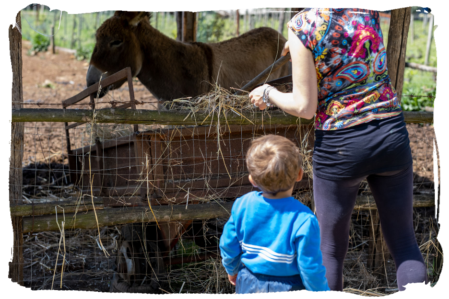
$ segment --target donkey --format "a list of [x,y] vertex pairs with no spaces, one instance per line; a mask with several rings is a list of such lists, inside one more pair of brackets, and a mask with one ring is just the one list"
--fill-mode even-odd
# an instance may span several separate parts
[[[86,78],[88,87],[99,81],[100,77],[104,78],[126,67],[130,67],[133,77],[137,77],[146,88],[160,101],[169,101],[177,98],[195,96],[208,92],[217,84],[223,88],[240,87],[256,76],[280,57],[286,39],[276,31],[270,28],[262,28],[254,29],[238,37],[218,43],[182,42],[174,40],[166,36],[151,26],[149,21],[151,16],[148,12],[128,12],[118,11],[99,27],[96,33],[96,43],[91,58]],[[269,79],[273,79],[288,75],[290,66],[285,65],[270,75]],[[104,96],[109,90],[118,88],[127,80],[123,80],[108,88],[101,91],[100,97]]]

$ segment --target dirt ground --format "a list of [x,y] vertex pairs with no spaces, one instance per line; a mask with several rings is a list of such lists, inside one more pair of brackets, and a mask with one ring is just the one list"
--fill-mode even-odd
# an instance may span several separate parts
[[[88,61],[77,61],[73,54],[61,52],[53,55],[49,52],[39,54],[32,56],[28,55],[29,45],[25,43],[23,47],[23,70],[24,108],[62,108],[62,101],[75,95],[86,88],[85,77],[88,66]],[[113,250],[111,258],[105,258],[98,248],[96,231],[83,232],[76,230],[68,234],[68,253],[67,260],[69,264],[62,288],[66,290],[70,289],[98,291],[108,291],[114,269]],[[34,162],[48,162],[67,163],[64,124],[60,123],[25,123],[25,140],[23,165],[26,166]],[[25,275],[28,279],[27,286],[37,289],[50,289],[53,281],[53,269],[55,265],[55,258],[58,254],[56,248],[59,238],[57,233],[44,232],[36,234],[28,234],[25,238],[25,257],[28,264],[25,268]],[[427,125],[408,124],[408,128],[414,162],[414,179],[415,193],[433,193],[434,185],[433,143],[435,136],[433,126]],[[139,81],[135,79],[134,84],[135,98],[143,104],[138,105],[138,109],[155,109],[155,99],[151,94]],[[109,107],[104,103],[112,100],[119,101],[125,101],[129,100],[127,83],[97,103],[98,108]],[[86,129],[81,128],[70,132],[75,131],[72,140],[72,149],[87,144],[90,140],[86,134]],[[104,243],[113,246],[117,235],[117,227],[113,228],[104,228],[101,234]],[[87,109],[88,98],[82,104],[72,107]],[[61,277],[56,274],[54,290],[60,288],[58,281]],[[354,269],[352,264],[348,264],[345,269]],[[364,288],[374,288],[368,282]],[[358,280],[348,286],[360,284]],[[354,259],[359,260],[360,256],[358,252]],[[226,283],[225,276],[222,283]],[[58,266],[62,265],[60,260]],[[344,278],[350,280],[349,276]],[[394,283],[394,274],[392,279]]]

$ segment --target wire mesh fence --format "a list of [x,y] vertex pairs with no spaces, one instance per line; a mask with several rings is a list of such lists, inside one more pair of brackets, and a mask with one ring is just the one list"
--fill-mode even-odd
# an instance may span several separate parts
[[[25,284],[34,289],[63,289],[132,292],[171,293],[228,293],[234,291],[220,262],[219,239],[227,217],[199,220],[188,220],[169,222],[140,222],[132,224],[101,225],[101,218],[97,229],[78,229],[61,225],[76,217],[82,220],[83,206],[90,205],[94,196],[96,207],[115,217],[114,211],[141,206],[149,215],[156,206],[182,206],[184,210],[196,205],[215,203],[222,205],[254,189],[247,179],[245,154],[252,138],[266,134],[280,134],[294,141],[302,150],[306,175],[295,187],[294,196],[313,210],[313,193],[311,187],[311,157],[313,150],[313,129],[309,126],[282,126],[268,123],[262,126],[226,126],[140,126],[136,134],[132,125],[102,124],[87,123],[70,130],[71,153],[66,151],[66,138],[63,123],[25,123],[25,130],[23,200],[35,210],[47,203],[60,214],[47,216],[61,224],[56,231],[31,231],[24,234]],[[384,294],[397,291],[394,262],[386,249],[382,252],[384,258],[379,262],[376,239],[379,223],[373,221],[375,212],[364,200],[371,195],[367,182],[362,182],[357,203],[352,218],[349,249],[344,266],[345,291],[356,293]],[[441,267],[442,254],[437,239],[438,227],[435,221],[433,159],[434,130],[431,124],[407,124],[414,162],[415,230],[420,248],[426,261],[431,282],[437,282]],[[41,216],[32,216],[28,219],[37,227]],[[71,203],[79,210],[75,213],[66,207]]]

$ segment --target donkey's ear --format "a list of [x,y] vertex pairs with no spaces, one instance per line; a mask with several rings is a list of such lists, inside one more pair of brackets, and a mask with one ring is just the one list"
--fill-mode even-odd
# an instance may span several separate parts
[[147,12],[139,12],[136,16],[129,21],[129,24],[133,26],[137,26],[140,22],[144,21],[148,21],[149,22],[150,17],[151,19],[151,13]]
[[116,11],[114,15],[115,16],[125,19],[129,22],[129,24],[133,26],[137,26],[141,21],[148,20],[151,16],[152,15],[148,12],[136,12],[120,11]]

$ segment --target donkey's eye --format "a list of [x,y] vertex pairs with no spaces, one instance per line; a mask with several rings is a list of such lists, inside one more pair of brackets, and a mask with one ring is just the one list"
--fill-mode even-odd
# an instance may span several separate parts
[[110,47],[116,47],[122,44],[124,42],[121,40],[116,40],[111,42],[110,43]]

